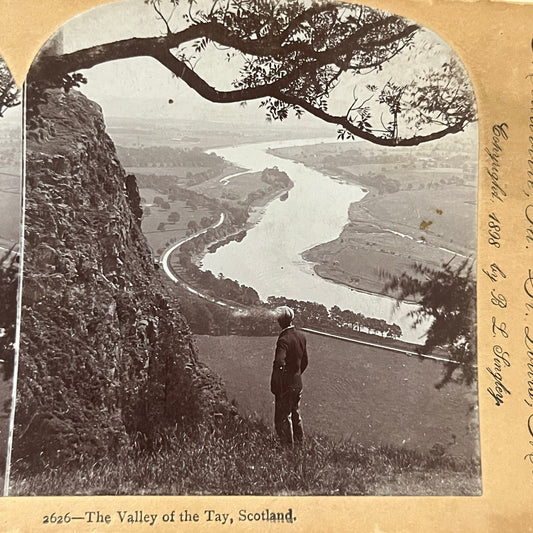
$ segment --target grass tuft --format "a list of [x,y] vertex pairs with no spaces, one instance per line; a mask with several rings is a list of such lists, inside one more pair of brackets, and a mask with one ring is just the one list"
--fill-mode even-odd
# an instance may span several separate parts
[[25,470],[23,463],[13,464],[11,495],[137,494],[286,495],[443,494],[479,494],[479,468],[475,462],[434,453],[424,453],[387,446],[367,448],[347,440],[337,441],[321,435],[309,436],[302,446],[289,449],[281,446],[265,423],[258,418],[227,418],[216,427],[201,426],[193,433],[168,433],[149,452],[136,440],[115,455],[96,460],[88,456],[54,467],[43,466],[39,471]]

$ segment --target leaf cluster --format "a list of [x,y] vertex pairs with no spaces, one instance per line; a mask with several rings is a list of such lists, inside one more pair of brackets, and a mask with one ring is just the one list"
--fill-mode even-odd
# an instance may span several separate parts
[[418,304],[416,309],[410,312],[415,326],[431,320],[423,350],[440,348],[448,352],[453,362],[446,365],[443,380],[436,386],[439,388],[452,379],[452,374],[456,374],[455,380],[469,385],[475,380],[476,346],[476,284],[471,259],[465,259],[456,266],[450,261],[438,269],[419,264],[413,265],[412,272],[405,272],[398,276],[393,276],[386,285],[386,290],[395,294],[398,302],[415,298]]
[[0,59],[0,117],[3,117],[6,110],[20,104],[21,100],[21,91],[17,86],[7,66],[4,61]]
[[[461,131],[476,118],[473,94],[467,75],[456,59],[443,59],[440,66],[435,59],[443,54],[430,49],[437,41],[411,21],[381,10],[354,4],[334,2],[306,3],[299,0],[213,0],[207,1],[147,0],[165,25],[166,35],[112,42],[61,56],[42,58],[32,69],[32,79],[40,79],[51,76],[62,79],[68,74],[108,61],[150,55],[203,97],[213,102],[230,103],[258,100],[266,110],[268,120],[284,120],[293,112],[298,117],[307,112],[329,123],[338,124],[340,138],[359,137],[384,146],[415,145]],[[219,88],[200,73],[197,66],[202,56],[221,51],[234,68],[233,88],[229,90]],[[428,61],[435,66],[423,72],[419,67]],[[355,94],[359,86],[367,86],[363,93]],[[172,16],[181,13],[178,21]],[[354,98],[346,100],[351,91]]]

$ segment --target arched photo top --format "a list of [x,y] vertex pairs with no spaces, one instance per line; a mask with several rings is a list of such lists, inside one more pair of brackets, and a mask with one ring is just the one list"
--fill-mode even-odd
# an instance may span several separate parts
[[[103,77],[127,98],[130,91],[135,95],[141,89],[131,87],[123,75],[125,69],[138,70],[138,80],[150,100],[157,93],[170,92],[172,83],[186,85],[202,99],[219,104],[258,102],[268,120],[281,121],[306,114],[336,126],[340,138],[360,138],[384,146],[412,146],[459,132],[476,120],[474,96],[467,74],[451,49],[433,33],[402,17],[367,6],[336,2],[219,1],[179,2],[172,0],[138,0],[102,6],[73,19],[62,28],[62,53],[41,54],[30,69],[29,80],[38,83],[59,83],[67,87],[78,84],[86,77],[102,87]],[[118,60],[129,60],[111,76],[92,67]],[[139,58],[150,58],[150,62],[135,62]]]
[[[32,65],[26,92],[26,214],[19,388],[12,493],[75,494],[106,490],[114,493],[307,494],[479,494],[480,484],[476,401],[475,276],[477,135],[474,99],[467,75],[449,47],[429,31],[395,14],[356,4],[258,0],[214,0],[210,3],[136,0],[99,7],[65,24]],[[255,419],[271,419],[273,402],[276,436],[285,444],[302,440],[301,428],[288,437],[284,386],[292,386],[290,422],[298,420],[300,404],[308,438],[303,459],[317,475],[307,476],[296,462],[285,463],[269,427]],[[299,346],[308,346],[308,364],[294,365],[275,337],[293,328],[275,321],[276,307],[292,308]],[[292,375],[273,390],[267,386],[275,355]],[[346,461],[323,449],[334,450],[338,441],[346,442]],[[52,475],[40,486],[43,465],[52,465]],[[186,440],[193,455],[176,462]],[[439,461],[449,449],[462,460]],[[130,477],[146,459],[145,476]],[[346,465],[362,467],[347,476]],[[413,475],[421,467],[431,475]],[[225,391],[214,371],[228,384]],[[457,401],[442,401],[449,392]]]

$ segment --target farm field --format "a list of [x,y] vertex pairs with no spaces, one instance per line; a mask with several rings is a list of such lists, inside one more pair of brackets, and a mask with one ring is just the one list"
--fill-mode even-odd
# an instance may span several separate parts
[[[198,174],[210,170],[208,167],[194,166],[195,167],[182,166],[177,167],[126,167],[125,169],[127,173],[131,173],[141,177],[142,175],[166,177],[171,176],[175,181],[176,185],[181,186],[188,186],[191,180]],[[214,179],[218,181],[223,178],[238,171],[237,167],[229,166],[222,170]]]
[[[340,439],[351,439],[366,446],[391,445],[424,451],[439,448],[454,456],[473,457],[479,455],[477,421],[477,391],[452,383],[437,391],[434,386],[441,377],[442,364],[438,362],[409,357],[388,351],[308,334],[309,367],[304,376],[304,391],[302,399],[302,414],[306,431],[311,434],[320,433]],[[268,388],[276,337],[219,337],[197,336],[197,344],[200,358],[223,378],[230,399],[235,399],[239,410],[244,413],[256,413],[272,426],[273,397]]]
[[[450,261],[456,253],[466,257],[473,256],[476,248],[475,203],[476,189],[463,185],[454,185],[443,189],[431,191],[400,191],[393,194],[371,197],[351,206],[349,211],[350,223],[345,226],[339,238],[306,251],[303,256],[306,260],[316,263],[315,270],[321,276],[356,288],[381,293],[387,280],[382,274],[399,275],[409,270],[416,261],[439,270],[443,263]],[[454,260],[459,264],[461,256]]]
[[268,183],[262,179],[264,172],[243,172],[227,181],[223,181],[219,178],[214,178],[203,182],[191,188],[196,192],[218,200],[222,200],[228,204],[236,207],[248,204],[254,207],[263,206],[267,204],[284,190],[282,184],[274,185]]
[[362,201],[351,204],[348,215],[350,220],[337,239],[316,246],[302,254],[304,259],[314,264],[314,271],[322,277],[366,292],[383,293],[387,275],[399,275],[409,270],[416,261],[437,269],[458,254],[457,264],[464,257],[473,257],[476,249],[476,208],[477,194],[474,152],[466,141],[463,147],[453,141],[437,143],[434,148],[419,147],[416,152],[400,150],[391,155],[375,148],[361,147],[362,143],[321,144],[312,146],[283,148],[273,151],[279,156],[300,161],[336,178],[356,182],[369,191]]
[[[142,220],[142,229],[155,256],[157,255],[157,250],[166,248],[171,239],[175,241],[179,240],[185,237],[188,229],[187,225],[192,219],[199,225],[203,217],[218,217],[219,213],[215,214],[200,205],[194,209],[181,200],[173,201],[168,200],[167,195],[164,195],[154,189],[146,188],[139,189],[140,196],[146,200],[144,207],[149,206],[150,212],[149,216],[144,216]],[[155,196],[163,197],[169,204],[171,209],[163,209],[152,204]],[[169,223],[168,218],[171,212],[178,212],[181,218],[175,223]],[[165,223],[165,230],[158,230],[159,223]]]
[[[106,117],[108,132],[116,144],[123,146],[139,147],[148,146],[174,146],[182,148],[193,148],[197,147],[210,148],[267,141],[273,138],[278,139],[288,139],[313,138],[322,137],[326,134],[335,135],[335,128],[313,120],[303,120],[295,126],[260,120],[248,124],[239,118],[235,117],[235,122],[228,124],[227,119],[219,120],[215,117],[211,120],[182,119],[178,120],[165,118],[135,118],[127,117],[128,111],[122,117],[115,115]],[[130,105],[146,105],[145,100]]]
[[219,199],[240,200],[245,200],[248,194],[259,189],[268,187],[266,183],[261,181],[261,173],[244,172],[226,182],[221,182],[221,178],[217,177],[203,182],[191,188],[196,192]]
[[[409,270],[416,261],[438,269],[457,254],[467,257],[474,257],[476,246],[476,225],[475,188],[463,185],[457,185],[433,191],[400,191],[393,194],[371,197],[351,206],[349,213],[350,223],[346,225],[338,238],[306,251],[302,256],[307,260],[315,263],[315,271],[322,277],[366,291],[382,293],[386,280],[382,274],[399,275]],[[455,261],[458,266],[461,259],[460,255]]]
[[475,250],[476,242],[476,188],[464,185],[450,185],[442,188],[431,190],[401,191],[391,194],[372,198],[358,206],[354,204],[350,210],[350,219],[354,221],[364,219],[361,212],[365,211],[384,227],[394,229],[420,239],[424,237],[427,243],[452,247],[462,253],[466,254]]

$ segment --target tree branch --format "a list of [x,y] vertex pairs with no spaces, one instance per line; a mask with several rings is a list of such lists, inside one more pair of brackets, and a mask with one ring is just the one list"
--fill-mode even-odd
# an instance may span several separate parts
[[272,92],[278,90],[283,87],[287,80],[283,79],[267,85],[262,85],[228,91],[219,91],[210,85],[183,61],[175,57],[169,50],[163,49],[152,56],[201,96],[210,101],[217,103],[234,103],[246,100],[253,100],[272,96]]
[[167,33],[167,34],[171,34],[172,32],[170,27],[169,22],[164,16],[162,12],[159,8],[156,2],[155,1],[152,5],[152,6],[155,11],[160,19],[162,20],[166,27]]
[[281,93],[277,95],[271,95],[291,105],[300,107],[320,119],[328,123],[339,125],[349,132],[358,137],[379,145],[386,146],[414,146],[429,141],[439,139],[449,134],[461,132],[466,124],[461,122],[430,134],[415,136],[403,139],[398,139],[379,137],[370,132],[357,127],[344,116],[340,116],[332,115],[321,109],[316,107],[302,99]]
[[185,82],[191,88],[205,99],[217,103],[231,103],[268,97],[275,98],[292,106],[299,107],[328,123],[339,125],[356,136],[382,146],[411,146],[443,137],[447,134],[461,132],[465,124],[459,123],[430,134],[402,139],[397,139],[378,137],[370,132],[357,127],[344,116],[332,115],[308,102],[300,97],[288,94],[283,91],[286,80],[282,79],[267,85],[229,91],[218,91],[211,86],[183,62],[173,55],[166,49],[153,57]]
[[[295,16],[282,30],[260,37],[251,38],[249,34],[255,34],[255,26],[246,30],[226,26],[218,20],[196,23],[181,31],[158,37],[128,39],[109,43],[58,56],[43,56],[33,65],[28,78],[32,82],[63,78],[70,73],[110,61],[136,57],[152,57],[181,79],[201,96],[212,102],[228,103],[267,98],[278,100],[290,107],[306,111],[328,123],[336,124],[355,136],[384,146],[405,146],[414,145],[461,131],[468,121],[468,117],[459,117],[455,123],[430,134],[400,140],[396,135],[379,137],[377,131],[369,128],[362,129],[350,122],[348,115],[338,116],[330,114],[321,100],[328,92],[342,72],[375,67],[386,62],[405,47],[409,38],[419,27],[414,24],[408,24],[396,16],[373,15],[368,21],[346,17],[344,32],[333,36],[326,26],[329,19],[317,22],[313,17],[339,7],[332,4],[316,5]],[[270,63],[276,67],[263,76],[250,75],[240,80],[242,86],[234,90],[220,91],[210,85],[182,60],[173,55],[172,50],[197,39],[207,39],[222,46],[226,46],[258,61],[258,66]],[[319,25],[310,28],[319,34],[308,37],[310,42],[303,42],[304,24],[315,22]],[[357,52],[362,52],[362,56],[357,59]]]
[[[162,48],[173,49],[187,42],[205,37],[222,45],[230,47],[250,55],[260,57],[272,56],[277,58],[299,52],[319,60],[321,64],[337,63],[336,59],[340,55],[352,53],[357,46],[356,40],[383,25],[393,21],[396,17],[388,17],[368,26],[364,26],[346,38],[337,46],[320,53],[303,43],[293,43],[283,46],[284,35],[270,36],[253,40],[237,36],[224,26],[216,22],[210,22],[195,24],[182,31],[159,37],[135,38],[117,41],[58,56],[44,56],[31,66],[31,80],[35,81],[49,77],[61,77],[70,72],[91,68],[100,63],[135,57],[154,56],[154,52]],[[396,36],[399,41],[418,29],[417,25],[410,25]],[[388,42],[395,37],[390,37],[386,41]]]

